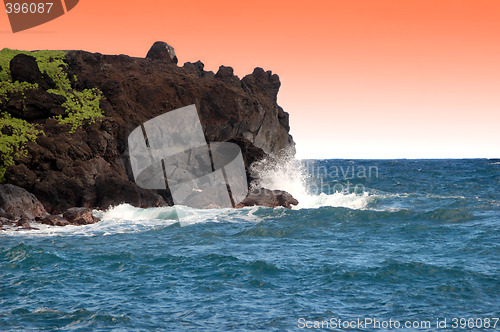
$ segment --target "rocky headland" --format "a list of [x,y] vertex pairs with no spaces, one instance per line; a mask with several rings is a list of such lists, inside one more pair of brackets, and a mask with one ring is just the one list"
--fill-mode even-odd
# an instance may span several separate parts
[[[258,68],[241,79],[235,76],[231,67],[221,66],[217,72],[206,71],[200,61],[179,66],[174,49],[166,43],[157,42],[151,48],[144,59],[122,55],[105,55],[80,51],[46,51],[24,52],[5,49],[0,52],[0,198],[0,225],[16,225],[23,228],[30,228],[30,220],[57,226],[89,224],[98,221],[91,214],[91,209],[103,209],[123,203],[143,208],[172,205],[172,199],[168,190],[148,190],[138,187],[134,182],[128,155],[127,138],[131,131],[146,121],[166,112],[192,104],[196,106],[208,142],[235,142],[241,148],[249,182],[253,179],[248,167],[254,162],[295,147],[289,131],[289,116],[276,102],[281,82],[277,74]],[[298,202],[287,192],[253,188],[247,198],[238,207],[256,205],[289,207]]]

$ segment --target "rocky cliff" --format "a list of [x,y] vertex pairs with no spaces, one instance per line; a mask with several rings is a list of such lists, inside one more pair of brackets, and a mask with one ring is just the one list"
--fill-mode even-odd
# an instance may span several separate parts
[[32,53],[3,50],[0,65],[0,126],[2,159],[4,171],[3,182],[19,186],[34,194],[49,213],[60,213],[72,207],[90,207],[105,208],[125,202],[140,207],[158,206],[172,203],[168,191],[154,191],[141,189],[134,184],[127,153],[127,137],[133,129],[146,121],[166,112],[191,104],[196,104],[207,141],[220,142],[229,141],[237,143],[242,149],[246,167],[269,154],[295,145],[289,133],[288,114],[276,103],[280,82],[278,75],[258,68],[242,79],[235,76],[231,67],[221,66],[216,73],[205,71],[203,62],[186,63],[181,67],[177,65],[177,58],[172,47],[159,41],[148,52],[146,58],[136,58],[124,55],[105,55],[80,51]]

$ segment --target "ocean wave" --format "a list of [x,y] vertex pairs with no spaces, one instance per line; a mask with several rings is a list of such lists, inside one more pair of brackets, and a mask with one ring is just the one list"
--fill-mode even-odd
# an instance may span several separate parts
[[[124,315],[117,316],[104,313],[100,313],[88,310],[83,308],[68,312],[60,310],[52,309],[48,307],[40,307],[32,311],[24,308],[19,308],[11,311],[10,316],[13,318],[20,318],[29,325],[31,322],[34,326],[52,329],[72,329],[98,327],[105,325],[107,326],[126,322],[130,322],[130,318]],[[42,326],[38,325],[43,321],[44,322]]]
[[462,222],[472,220],[475,218],[471,213],[464,209],[451,209],[439,208],[432,211],[426,212],[418,215],[424,219],[428,219],[432,220],[450,222]]
[[33,268],[39,267],[49,262],[54,263],[60,262],[62,260],[57,254],[53,253],[48,253],[41,249],[21,243],[5,250],[0,251],[0,262],[4,263],[9,264],[11,268],[17,266],[21,266]]
[[[78,226],[70,225],[62,227],[45,225],[34,222],[30,224],[36,229],[26,230],[17,230],[17,228],[5,229],[1,234],[23,237],[38,236],[70,236],[75,235],[79,236],[110,235],[124,233],[132,233],[141,232],[168,227],[176,225],[185,226],[210,222],[258,222],[263,219],[256,214],[266,214],[266,212],[258,213],[260,210],[267,211],[273,211],[273,209],[259,206],[247,207],[240,209],[196,209],[183,206],[148,208],[138,208],[128,204],[121,204],[114,207],[109,207],[106,211],[94,210],[93,214],[101,219],[100,223]],[[278,213],[285,208],[275,208]]]
[[273,156],[264,159],[252,165],[251,171],[255,179],[251,186],[257,188],[261,187],[273,190],[283,190],[288,192],[294,196],[300,203],[292,209],[306,209],[317,208],[326,206],[337,207],[344,207],[354,209],[365,209],[373,199],[372,195],[368,192],[361,192],[357,193],[342,191],[336,191],[330,194],[322,193],[312,193],[308,184],[311,180],[307,174],[304,164],[294,158],[293,152],[286,151],[279,156]]
[[[161,230],[165,228],[178,227],[208,223],[250,223],[255,225],[239,234],[261,237],[293,237],[296,232],[301,230],[300,223],[307,227],[314,227],[317,223],[321,228],[324,221],[334,221],[338,222],[351,221],[361,222],[375,220],[384,220],[391,223],[397,220],[417,221],[422,220],[441,222],[465,222],[478,218],[465,208],[446,208],[440,207],[428,210],[421,210],[417,208],[398,206],[392,201],[384,202],[388,196],[382,195],[371,195],[341,194],[337,195],[319,195],[295,209],[291,210],[280,207],[274,208],[256,206],[239,209],[194,209],[182,206],[151,208],[137,208],[127,204],[122,204],[104,211],[94,211],[95,215],[102,219],[99,223],[88,225],[59,227],[33,223],[32,226],[39,229],[18,231],[14,229],[4,230],[1,234],[20,237],[69,236],[93,236],[98,235],[107,236],[117,234],[134,233]],[[277,220],[288,220],[288,224],[298,226],[276,229],[268,229],[265,222]]]

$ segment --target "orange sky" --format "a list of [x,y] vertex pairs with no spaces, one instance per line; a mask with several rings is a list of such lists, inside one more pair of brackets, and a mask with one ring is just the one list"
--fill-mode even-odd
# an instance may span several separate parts
[[176,1],[154,0],[141,2],[81,0],[78,6],[64,16],[38,27],[14,34],[10,30],[6,13],[0,14],[0,48],[37,49],[81,49],[109,54],[125,54],[144,57],[154,40],[164,40],[175,47],[180,65],[187,61],[203,60],[206,69],[216,71],[220,64],[232,66],[240,77],[252,71],[256,65],[277,73],[283,83],[277,100],[290,114],[292,133],[297,144],[298,157],[306,158],[401,158],[500,157],[500,0],[427,0],[261,1]]

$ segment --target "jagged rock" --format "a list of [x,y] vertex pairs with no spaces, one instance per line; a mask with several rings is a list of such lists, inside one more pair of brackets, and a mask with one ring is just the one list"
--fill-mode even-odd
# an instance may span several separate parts
[[19,219],[23,218],[29,220],[33,220],[37,217],[43,217],[48,214],[43,206],[34,195],[22,188],[11,184],[0,185],[0,208],[6,212],[11,214],[15,219]]
[[225,82],[235,86],[241,86],[241,83],[238,77],[234,75],[234,71],[232,67],[224,66],[223,65],[219,67],[219,69],[215,75],[215,78],[217,78]]
[[92,211],[92,210],[88,208],[76,207],[75,208],[71,208],[64,212],[63,216],[70,224],[79,225],[86,225],[95,223],[100,221],[98,217],[93,216]]
[[22,230],[39,230],[38,228],[32,227],[30,223],[27,219],[23,218],[19,220],[18,220],[16,224],[17,227],[19,227],[17,230],[17,231]]
[[55,84],[46,73],[42,74],[38,66],[37,62],[35,58],[31,56],[23,54],[19,54],[13,57],[10,63],[10,70],[13,81],[27,82],[32,84],[37,83],[40,88],[46,89],[55,88]]
[[247,206],[253,206],[257,205],[259,206],[276,207],[280,206],[285,207],[291,209],[292,205],[296,205],[299,203],[292,195],[285,191],[277,190],[271,190],[263,188],[258,188],[250,191],[246,198],[240,203],[235,207],[240,208]]
[[278,92],[281,85],[281,83],[278,75],[274,74],[270,71],[264,71],[261,67],[256,67],[252,74],[245,76],[242,80],[243,86],[248,89],[254,93],[262,93],[270,97],[276,102]]
[[26,228],[32,227],[31,226],[28,220],[24,218],[21,219],[17,221],[16,226]]
[[17,225],[20,228],[16,229],[16,231],[31,230],[39,230],[39,228],[32,227],[30,223],[25,221],[22,222],[18,222]]
[[58,215],[51,215],[47,217],[40,220],[40,223],[52,226],[66,226],[70,224],[69,221]]
[[194,63],[188,62],[184,63],[183,68],[189,71],[191,71],[195,73],[199,76],[201,77],[203,75],[204,71],[204,64],[200,61],[198,59],[198,61]]
[[146,58],[150,59],[163,60],[167,62],[177,64],[178,60],[176,56],[174,48],[170,45],[166,43],[161,41],[156,41],[153,45],[148,52],[146,56]]

